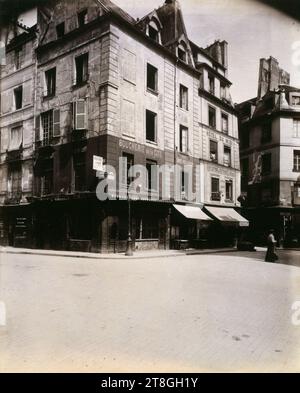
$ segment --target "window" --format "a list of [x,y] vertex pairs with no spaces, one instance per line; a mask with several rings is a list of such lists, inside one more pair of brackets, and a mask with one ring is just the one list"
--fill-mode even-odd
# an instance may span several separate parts
[[180,84],[180,108],[187,110],[188,110],[188,88]]
[[23,47],[21,47],[15,50],[15,69],[17,70],[21,68],[23,55]]
[[221,82],[220,89],[220,95],[221,99],[226,99],[226,85],[222,83]]
[[213,128],[216,128],[216,109],[210,106],[209,105],[208,112],[209,122],[209,126]]
[[218,145],[217,141],[214,141],[210,140],[210,160],[216,162],[218,161]]
[[157,217],[149,216],[151,217],[145,217],[138,219],[137,218],[136,235],[136,239],[158,239],[159,237],[159,228],[158,223],[159,221]]
[[221,199],[220,191],[219,186],[219,178],[212,177],[211,180],[211,200],[216,201],[220,201]]
[[15,106],[15,110],[21,109],[22,108],[23,100],[23,90],[22,86],[18,87],[19,88],[14,89],[14,96]]
[[228,133],[228,115],[224,113],[223,112],[221,116],[222,126],[222,132],[226,133],[227,135]]
[[215,80],[214,76],[210,75],[208,75],[209,87],[209,92],[214,95],[215,93]]
[[18,165],[16,166],[12,167],[9,169],[10,173],[9,179],[10,185],[10,187],[9,188],[12,195],[12,196],[16,196],[22,192],[22,169],[20,165]]
[[291,103],[291,105],[296,106],[300,106],[300,96],[292,96]]
[[271,173],[271,153],[267,153],[267,154],[262,155],[262,174],[263,176],[267,175]]
[[300,120],[296,119],[293,119],[293,137],[300,137]]
[[64,36],[65,34],[65,23],[63,22],[61,23],[56,26],[56,30],[57,38],[60,38]]
[[296,172],[300,172],[300,151],[298,150],[294,150],[294,169],[292,169]]
[[147,179],[147,186],[148,190],[156,190],[158,189],[157,180],[157,162],[155,161],[150,160],[146,160]]
[[43,173],[41,177],[41,195],[48,195],[53,193],[53,159],[48,159],[44,161],[43,168]]
[[88,78],[88,53],[85,53],[75,58],[75,69],[76,67],[75,83],[77,85],[79,85],[83,83],[87,82]]
[[9,150],[16,150],[20,149],[22,142],[22,128],[23,127],[19,126],[11,129],[10,136]]
[[75,130],[84,130],[87,128],[87,124],[86,117],[87,117],[86,112],[86,100],[79,100],[74,102],[73,103],[73,126]]
[[157,121],[157,117],[156,113],[154,113],[148,110],[146,110],[146,140],[152,142],[156,142],[156,130],[157,124],[156,126]]
[[178,58],[184,62],[186,62],[186,53],[185,49],[181,46],[182,47],[178,47]]
[[130,169],[134,164],[134,156],[130,154],[126,153],[123,153],[122,156],[125,160],[125,168],[123,168],[122,174],[122,178],[121,180],[122,184],[129,186],[132,180],[132,177],[129,177],[128,174]]
[[181,186],[181,198],[183,198],[183,199],[187,197],[188,187],[189,177],[189,173],[182,170],[181,173],[181,180],[180,178]]
[[226,200],[228,201],[232,201],[233,199],[233,184],[232,180],[226,180],[225,185]]
[[244,129],[242,129],[241,138],[241,148],[243,148],[244,149],[249,147],[250,143],[250,132],[248,128]]
[[75,154],[73,157],[74,180],[74,185],[75,191],[85,191],[86,187],[86,157],[85,153],[78,153],[80,154]]
[[223,164],[226,166],[231,166],[231,148],[227,146],[224,146],[224,151]]
[[153,26],[149,25],[149,29],[148,32],[149,38],[150,38],[155,41],[158,42],[159,42],[159,31]]
[[41,114],[41,121],[43,132],[43,144],[46,145],[50,143],[53,137],[61,136],[60,135],[60,110],[56,109],[57,110],[52,110],[45,112]]
[[147,89],[157,92],[158,88],[158,72],[157,68],[148,63],[147,66]]
[[87,10],[86,9],[82,10],[82,11],[78,13],[78,27],[80,27],[84,26],[87,22]]
[[46,71],[45,74],[45,83],[46,87],[45,96],[53,96],[55,95],[56,87],[56,68],[52,68],[52,69]]
[[271,141],[272,139],[272,124],[271,122],[267,122],[262,125],[261,134],[261,143],[267,143]]
[[181,125],[180,126],[180,144],[179,148],[181,153],[187,153],[188,151],[188,128]]

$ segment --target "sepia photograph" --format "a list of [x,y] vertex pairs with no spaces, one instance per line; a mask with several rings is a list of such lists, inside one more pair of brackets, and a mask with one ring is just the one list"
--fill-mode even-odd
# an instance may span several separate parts
[[110,376],[99,380],[99,389],[180,388],[199,390],[202,373],[300,373],[300,0],[153,0],[149,3],[137,0],[0,0],[0,373],[96,373]]

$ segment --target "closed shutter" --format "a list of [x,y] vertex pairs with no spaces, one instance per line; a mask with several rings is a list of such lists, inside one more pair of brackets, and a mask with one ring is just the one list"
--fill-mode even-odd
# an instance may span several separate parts
[[79,100],[74,103],[74,121],[75,129],[79,130],[82,129],[86,129],[86,101],[84,100]]
[[55,137],[60,136],[60,111],[59,109],[55,109],[54,111],[53,109],[53,136]]
[[24,84],[23,89],[23,105],[24,107],[30,105],[32,102],[32,83],[30,82],[28,82]]
[[13,91],[11,90],[12,91],[7,91],[1,94],[1,113],[4,114],[5,114],[12,111],[13,101]]
[[42,140],[40,126],[40,115],[38,115],[37,117],[36,115],[35,124],[35,141],[37,142],[41,140]]

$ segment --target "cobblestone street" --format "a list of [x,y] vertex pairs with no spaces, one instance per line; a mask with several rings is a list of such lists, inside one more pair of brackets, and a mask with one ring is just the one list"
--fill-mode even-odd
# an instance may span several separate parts
[[[6,326],[0,326],[0,371],[69,371],[106,372],[229,371],[300,371],[300,327],[292,324],[292,304],[300,299],[300,267],[262,262],[264,253],[259,251],[255,253],[230,253],[147,259],[89,259],[1,253],[0,301],[6,305]],[[291,265],[299,263],[299,251],[279,251],[281,261]]]

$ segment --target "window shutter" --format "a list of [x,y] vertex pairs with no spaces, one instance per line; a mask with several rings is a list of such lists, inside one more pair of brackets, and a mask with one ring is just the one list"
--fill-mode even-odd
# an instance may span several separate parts
[[86,129],[86,101],[84,100],[78,100],[75,104],[75,129],[79,130],[82,129]]
[[55,137],[60,136],[60,111],[59,109],[55,109],[54,111],[53,109],[53,136]]

